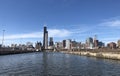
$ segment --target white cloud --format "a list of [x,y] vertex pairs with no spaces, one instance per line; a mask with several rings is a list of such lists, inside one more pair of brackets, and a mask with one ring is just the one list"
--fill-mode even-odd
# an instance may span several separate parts
[[108,19],[110,20],[106,20],[102,23],[99,25],[105,26],[118,27],[120,26],[120,19]]
[[42,36],[42,32],[32,32],[34,33],[21,34],[17,34],[9,35],[5,36],[5,39],[14,39],[27,38],[41,38]]
[[49,31],[49,36],[52,37],[65,37],[70,36],[71,32],[65,29],[57,30],[59,29],[51,29],[47,30]]
[[102,38],[101,40],[107,44],[108,43],[112,42],[116,42],[116,44],[119,39],[119,37],[114,37],[116,38],[112,37],[110,38]]
[[[17,39],[24,38],[22,39],[27,38],[43,38],[43,32],[42,31],[40,32],[36,32],[23,34],[19,34],[7,35],[6,34],[5,39]],[[65,29],[48,29],[49,37],[59,37],[57,38],[62,37],[60,38],[70,36],[71,32]],[[1,39],[2,37],[3,36],[0,37]]]

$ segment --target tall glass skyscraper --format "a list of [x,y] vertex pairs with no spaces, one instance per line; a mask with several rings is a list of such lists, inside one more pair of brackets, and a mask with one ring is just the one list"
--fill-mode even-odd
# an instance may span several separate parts
[[45,49],[43,50],[48,49],[48,33],[47,28],[48,27],[44,26],[44,30],[43,37],[43,49]]

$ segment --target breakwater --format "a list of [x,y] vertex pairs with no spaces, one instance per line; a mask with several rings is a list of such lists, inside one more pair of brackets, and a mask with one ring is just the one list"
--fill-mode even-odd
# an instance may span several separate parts
[[0,48],[0,55],[4,55],[13,54],[17,54],[24,53],[37,52],[34,50],[30,50],[24,49],[26,50],[17,49],[13,50],[10,48]]
[[102,52],[98,51],[100,52],[96,51],[98,52],[85,51],[62,51],[62,53],[72,54],[84,56],[96,57],[100,58],[104,58],[111,59],[120,60],[120,52],[108,52],[110,51],[104,52]]
[[19,50],[21,51],[0,51],[0,55],[4,55],[15,54],[25,53],[36,52],[34,51],[29,51],[25,50],[27,51],[23,51]]

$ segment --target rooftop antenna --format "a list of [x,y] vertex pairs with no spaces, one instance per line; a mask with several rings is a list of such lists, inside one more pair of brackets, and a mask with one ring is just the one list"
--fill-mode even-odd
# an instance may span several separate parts
[[97,40],[97,35],[95,35],[94,38],[94,40]]
[[45,23],[44,26],[45,27],[48,25]]
[[2,42],[2,46],[4,46],[4,34],[5,30],[3,30],[3,37]]

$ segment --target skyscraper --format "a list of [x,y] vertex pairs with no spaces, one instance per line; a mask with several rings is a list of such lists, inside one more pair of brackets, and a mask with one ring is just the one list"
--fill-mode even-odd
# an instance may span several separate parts
[[43,49],[48,49],[48,33],[47,28],[48,27],[44,26],[44,30],[43,37]]
[[68,39],[66,41],[66,47],[64,48],[68,49],[71,49],[71,41],[72,40]]
[[86,39],[86,47],[89,49],[93,49],[93,38],[90,37]]
[[63,47],[65,50],[66,44],[66,40],[63,40]]
[[54,42],[53,41],[53,37],[50,37],[49,46],[53,46]]

